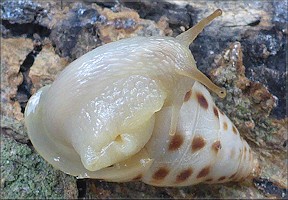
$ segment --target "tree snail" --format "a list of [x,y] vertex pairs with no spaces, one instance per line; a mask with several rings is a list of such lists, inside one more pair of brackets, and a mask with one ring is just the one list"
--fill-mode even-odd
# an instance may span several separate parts
[[215,85],[201,72],[197,68],[189,46],[201,31],[215,18],[221,15],[222,10],[217,10],[188,30],[175,37],[134,37],[106,44],[87,53],[71,63],[63,70],[52,84],[43,87],[30,98],[25,111],[25,122],[31,142],[40,155],[56,168],[79,178],[93,178],[116,182],[124,182],[138,179],[148,184],[159,186],[183,186],[196,184],[201,182],[216,183],[237,180],[247,177],[253,169],[252,153],[246,141],[241,138],[237,129],[232,123],[215,105],[206,87],[220,96],[225,98],[225,90]]

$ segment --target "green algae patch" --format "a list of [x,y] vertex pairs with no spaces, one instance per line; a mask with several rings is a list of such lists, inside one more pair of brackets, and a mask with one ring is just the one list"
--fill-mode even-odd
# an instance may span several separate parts
[[19,199],[38,198],[42,199],[47,198],[57,199],[70,198],[77,198],[77,193],[76,182],[74,178],[66,175],[54,169],[45,161],[28,145],[17,142],[12,138],[2,134],[1,137],[1,199]]

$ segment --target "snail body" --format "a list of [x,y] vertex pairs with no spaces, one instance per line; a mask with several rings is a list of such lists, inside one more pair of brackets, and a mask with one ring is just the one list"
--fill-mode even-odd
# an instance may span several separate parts
[[[175,186],[190,185],[205,181],[220,182],[239,179],[248,176],[252,169],[250,148],[245,141],[241,139],[236,128],[226,116],[220,114],[205,86],[221,97],[225,97],[225,91],[214,84],[202,73],[197,68],[194,59],[189,49],[190,44],[209,22],[222,13],[219,9],[187,31],[176,37],[138,37],[125,39],[107,44],[92,50],[71,63],[62,71],[53,83],[42,88],[30,98],[25,110],[25,123],[32,143],[41,156],[55,167],[69,174],[82,178],[94,178],[103,179],[108,181],[121,182],[139,179],[148,184],[160,186]],[[223,170],[224,165],[228,170]]]

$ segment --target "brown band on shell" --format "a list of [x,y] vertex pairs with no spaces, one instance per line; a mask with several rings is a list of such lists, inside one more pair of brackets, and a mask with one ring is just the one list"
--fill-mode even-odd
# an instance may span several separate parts
[[184,140],[183,135],[182,135],[178,133],[177,133],[173,136],[172,137],[172,138],[169,144],[168,150],[172,151],[176,150],[182,145]]
[[217,117],[219,120],[219,115],[218,110],[214,105],[213,110],[215,117]]
[[192,90],[190,90],[185,94],[184,101],[185,102],[189,101],[190,98],[192,94]]
[[192,168],[187,168],[189,169],[184,170],[179,174],[178,174],[176,178],[176,182],[182,182],[186,180],[191,176],[193,172]]
[[235,135],[239,134],[237,132],[237,131],[236,127],[233,125],[232,130]]
[[162,180],[168,175],[169,171],[166,167],[162,167],[160,168],[153,174],[152,178],[155,180]]
[[226,132],[228,128],[228,126],[227,122],[223,122],[223,127]]
[[202,108],[203,106],[204,109],[208,109],[208,103],[206,99],[203,95],[204,94],[198,93],[196,93],[196,95],[198,102]]
[[205,167],[198,173],[197,178],[201,178],[207,176],[209,174],[210,170],[210,166],[207,166]]
[[193,152],[197,151],[201,149],[205,146],[206,143],[204,139],[202,138],[204,137],[199,136],[195,136],[192,141],[192,146],[191,144],[192,152]]
[[223,176],[219,178],[218,181],[222,181],[222,180],[226,179],[226,176]]

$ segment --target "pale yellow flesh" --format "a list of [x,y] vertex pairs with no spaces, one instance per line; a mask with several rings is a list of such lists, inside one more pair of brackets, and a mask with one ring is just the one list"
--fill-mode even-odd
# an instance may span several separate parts
[[43,122],[39,116],[44,111],[39,103],[41,99],[50,86],[46,86],[40,90],[29,100],[28,107],[25,111],[25,123],[28,129],[29,137],[34,145],[38,153],[43,156],[48,162],[58,169],[63,171],[68,174],[75,176],[79,178],[89,178],[106,179],[120,182],[130,180],[132,178],[144,173],[151,165],[153,160],[149,158],[149,156],[146,150],[142,149],[137,153],[128,159],[114,165],[114,166],[104,169],[96,171],[90,171],[86,169],[83,165],[79,156],[75,150],[70,146],[65,145],[51,140],[45,131],[45,127],[43,126]]

